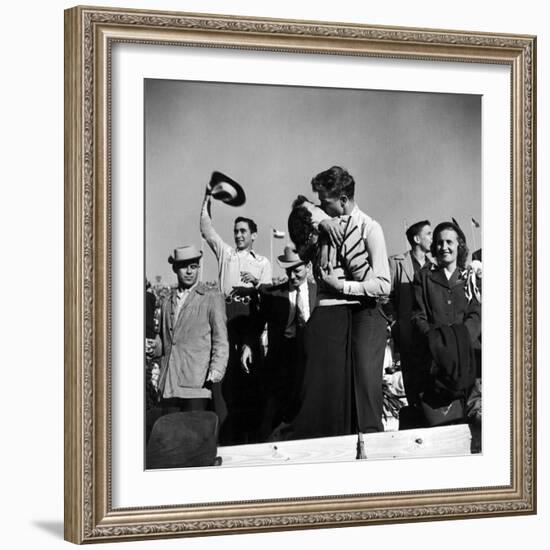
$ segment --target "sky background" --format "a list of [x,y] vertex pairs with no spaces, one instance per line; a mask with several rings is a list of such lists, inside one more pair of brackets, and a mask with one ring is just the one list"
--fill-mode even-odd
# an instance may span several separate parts
[[[315,198],[310,183],[313,176],[333,165],[343,166],[354,176],[356,200],[361,209],[381,223],[390,255],[406,250],[405,226],[427,218],[434,224],[455,217],[463,228],[471,250],[480,246],[481,234],[478,228],[473,235],[470,218],[481,221],[481,96],[446,94],[158,80],[146,79],[145,84],[145,208],[146,277],[153,281],[160,275],[165,283],[175,281],[167,259],[175,247],[191,243],[200,246],[199,216],[205,187],[213,170],[222,171],[240,183],[246,191],[247,203],[237,209],[213,200],[212,212],[215,228],[225,241],[233,245],[233,219],[240,215],[253,218],[260,228],[254,249],[260,254],[270,257],[270,227],[285,231],[291,203],[299,193]],[[205,244],[204,280],[217,280],[216,262],[210,248]],[[274,256],[281,253],[289,238],[274,240]],[[274,275],[283,275],[282,270],[274,263]]]

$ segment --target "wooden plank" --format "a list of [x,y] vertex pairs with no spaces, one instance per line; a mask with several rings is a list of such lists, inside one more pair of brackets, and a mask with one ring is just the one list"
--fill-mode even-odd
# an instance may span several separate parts
[[[356,460],[357,435],[335,437],[233,446],[220,447],[217,454],[222,457],[222,467],[285,464],[331,462],[340,462]],[[367,460],[453,456],[462,456],[471,454],[471,431],[467,424],[370,434],[363,435]]]

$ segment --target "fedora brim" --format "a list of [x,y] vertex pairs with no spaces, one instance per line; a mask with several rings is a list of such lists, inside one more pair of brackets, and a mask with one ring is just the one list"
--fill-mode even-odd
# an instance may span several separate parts
[[234,207],[242,206],[246,201],[246,196],[244,191],[240,184],[228,176],[220,172],[216,171],[212,173],[209,185],[210,190],[213,191],[216,185],[223,182],[233,188],[233,193],[224,192],[222,191],[211,196],[217,200]]
[[188,258],[180,259],[175,259],[173,255],[170,255],[168,259],[168,263],[173,264],[185,263],[193,260],[197,260],[202,258],[203,254],[202,250],[198,256],[192,256]]
[[301,260],[288,261],[280,258],[283,258],[278,256],[277,261],[277,262],[281,268],[286,269],[299,266],[300,265],[304,265],[307,263],[306,262],[300,259]]

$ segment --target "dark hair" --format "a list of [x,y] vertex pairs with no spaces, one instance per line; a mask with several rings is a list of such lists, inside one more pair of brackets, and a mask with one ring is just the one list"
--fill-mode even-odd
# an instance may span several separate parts
[[313,178],[311,182],[313,191],[316,192],[323,190],[332,198],[340,198],[340,196],[345,195],[350,199],[354,199],[354,191],[355,183],[353,177],[343,168],[339,166],[334,166],[320,173]]
[[288,224],[289,236],[296,247],[304,246],[307,242],[311,234],[314,230],[313,222],[311,212],[302,204],[306,201],[301,201],[296,205],[298,199],[306,197],[300,196],[294,201],[293,208],[288,219]]
[[303,195],[298,195],[296,199],[293,201],[292,205],[292,209],[296,208],[303,205],[306,202],[311,202],[308,198]]
[[436,249],[437,240],[440,233],[445,230],[453,230],[457,235],[458,246],[457,255],[457,266],[462,269],[465,269],[469,251],[466,242],[465,235],[459,226],[451,222],[442,222],[436,226],[433,232],[433,239],[431,247],[432,257],[437,258]]
[[249,229],[251,233],[256,233],[258,232],[258,228],[256,224],[252,219],[240,216],[235,219],[234,224],[235,225],[240,222],[244,222],[248,224]]
[[406,231],[406,237],[411,247],[414,247],[415,245],[414,237],[418,236],[423,228],[428,225],[431,225],[428,220],[424,220],[415,223],[408,227]]

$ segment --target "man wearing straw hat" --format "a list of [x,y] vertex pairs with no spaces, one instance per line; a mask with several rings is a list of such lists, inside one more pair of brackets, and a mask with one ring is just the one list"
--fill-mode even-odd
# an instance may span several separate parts
[[[220,442],[223,446],[258,442],[260,435],[260,416],[263,403],[262,387],[263,383],[260,369],[256,368],[261,357],[259,337],[255,338],[256,317],[258,313],[258,289],[261,284],[272,284],[272,270],[268,259],[256,253],[253,249],[258,230],[256,223],[251,218],[237,217],[234,223],[234,237],[235,247],[225,243],[214,228],[210,212],[212,198],[219,200],[231,206],[241,206],[245,201],[244,191],[238,183],[220,172],[214,172],[207,187],[200,217],[200,227],[202,236],[212,249],[217,261],[220,288],[225,297],[228,323],[229,347],[229,361],[227,375],[222,386],[222,393],[227,409],[227,415],[220,430]],[[257,363],[254,367],[251,355],[243,355],[243,345],[246,341],[252,346],[252,353]]]
[[176,248],[168,260],[178,280],[178,285],[165,300],[162,305],[159,351],[162,353],[161,366],[158,386],[161,399],[160,404],[163,414],[196,410],[206,410],[210,408],[212,394],[210,385],[221,381],[225,373],[229,354],[225,307],[222,294],[198,281],[202,253],[193,244]]

